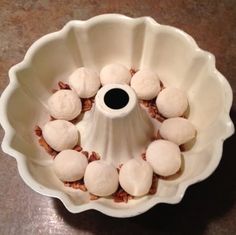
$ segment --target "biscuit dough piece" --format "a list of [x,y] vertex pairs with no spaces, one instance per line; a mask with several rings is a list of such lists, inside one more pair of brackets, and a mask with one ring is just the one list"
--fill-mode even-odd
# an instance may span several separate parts
[[84,177],[84,181],[85,185],[89,192],[95,195],[100,196],[108,196],[112,194],[117,190],[118,186],[118,174],[117,169],[110,164],[106,162],[103,160],[97,160],[88,164],[87,168],[86,169]]
[[166,177],[174,174],[180,169],[181,165],[181,153],[179,148],[178,145],[166,140],[156,140],[151,143],[148,147],[146,153],[146,158],[147,162],[149,162],[153,169],[156,174]]
[[121,186],[125,191],[131,195],[136,196],[142,196],[148,193],[150,189],[152,182],[153,171],[152,168],[149,163],[145,161],[141,158],[134,158],[123,164],[123,165],[120,170],[119,175],[119,181]]
[[54,171],[58,178],[63,181],[70,182],[76,181],[82,179],[84,175],[86,167],[87,167],[88,163],[88,161],[85,155],[80,152],[73,150],[63,150],[63,151],[59,153],[56,157],[53,162],[53,165]]
[[131,87],[135,90],[136,94],[139,99],[148,100],[150,100],[156,97],[160,91],[161,87],[160,85],[160,81],[158,75],[152,71],[147,69],[142,69],[144,70],[139,70],[139,71],[135,73],[131,80]]
[[157,97],[156,102],[157,107],[159,111],[164,117],[168,118],[182,116],[186,110],[188,106],[188,101],[187,96],[184,92],[179,89],[171,87],[167,87],[161,91]]
[[100,73],[100,77],[101,83],[103,86],[107,84],[129,84],[131,79],[131,74],[128,68],[125,66],[121,64],[116,63],[114,64],[109,64],[103,67]]
[[75,125],[70,122],[63,120],[55,120],[47,123],[46,123],[42,129],[42,134],[45,140],[49,146],[53,149],[57,151],[61,151],[67,149],[71,149],[78,143],[79,137],[79,133]]
[[74,91],[70,90],[62,90],[64,89],[56,91],[49,99],[48,102],[48,106],[50,114],[50,115],[56,119],[67,120],[72,120],[76,118],[81,112],[82,106],[81,101],[77,94]]
[[192,123],[188,120],[184,118],[178,117],[174,118],[170,118],[165,120],[162,124],[159,130],[159,132],[162,137],[163,138],[172,142],[178,145],[182,145],[182,144],[186,143],[191,140],[196,136],[196,130]]
[[99,76],[96,71],[93,70],[88,68],[82,67],[77,69],[69,76],[69,84],[72,90],[73,90],[78,94],[80,98],[89,98],[95,96],[100,86],[101,85]]

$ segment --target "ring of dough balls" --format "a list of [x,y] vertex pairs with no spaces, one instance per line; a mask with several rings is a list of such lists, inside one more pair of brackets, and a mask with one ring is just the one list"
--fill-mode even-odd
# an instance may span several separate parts
[[110,164],[106,162],[103,160],[97,160],[88,164],[87,168],[86,169],[84,177],[84,181],[85,185],[89,192],[95,195],[100,196],[108,196],[112,194],[117,190],[118,186],[118,174],[117,169]]
[[63,120],[56,120],[46,123],[42,129],[42,133],[43,137],[49,146],[53,149],[57,151],[61,151],[67,149],[71,149],[78,143],[79,135],[78,131],[75,125],[74,125],[70,122]]
[[138,72],[134,74],[131,80],[131,87],[135,90],[136,94],[139,99],[148,100],[150,100],[156,97],[160,91],[161,87],[160,85],[160,81],[158,75],[152,71],[147,69],[142,69],[144,70],[139,70]]
[[100,77],[101,83],[103,86],[107,84],[129,84],[131,79],[131,74],[128,68],[125,66],[121,64],[116,63],[114,64],[109,64],[103,67],[101,71],[100,72]]
[[186,110],[188,106],[188,100],[186,94],[182,91],[176,88],[170,87],[169,87],[162,90],[157,97],[156,102],[157,107],[159,111],[164,117],[168,118],[182,116]]
[[142,196],[148,193],[150,189],[152,182],[153,171],[152,168],[149,163],[145,161],[141,158],[134,158],[122,165],[122,166],[119,173],[119,181],[121,186],[125,191],[131,195],[136,196]]
[[50,115],[56,119],[71,120],[72,120],[78,116],[81,112],[82,106],[81,101],[77,94],[74,91],[70,90],[63,90],[63,89],[56,92],[49,98],[48,102],[48,106],[50,114]]
[[162,137],[163,138],[172,142],[178,145],[182,145],[182,144],[186,143],[191,140],[196,136],[196,130],[192,123],[188,120],[184,118],[178,117],[174,118],[170,118],[165,120],[162,124],[159,130],[159,132]]
[[62,150],[56,157],[53,162],[53,168],[56,175],[60,180],[70,182],[76,181],[82,179],[84,175],[86,167],[87,167],[88,163],[88,161],[85,155],[80,152],[73,150]]
[[93,70],[88,68],[82,67],[77,69],[69,76],[69,84],[72,89],[73,90],[77,93],[80,98],[89,98],[95,96],[100,86],[100,80],[99,76],[96,71]]
[[181,165],[181,153],[179,147],[175,144],[169,141],[165,140],[156,140],[151,143],[148,147],[146,153],[146,159],[150,164],[156,174],[166,177],[174,174],[180,169]]

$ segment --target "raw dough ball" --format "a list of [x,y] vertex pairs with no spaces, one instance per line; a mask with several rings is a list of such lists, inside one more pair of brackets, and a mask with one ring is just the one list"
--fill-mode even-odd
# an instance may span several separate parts
[[49,98],[48,102],[48,106],[50,114],[50,115],[56,119],[71,120],[75,118],[80,114],[82,107],[81,101],[77,94],[74,91],[70,90],[60,90],[56,92]]
[[150,189],[152,182],[153,171],[151,167],[147,162],[140,158],[133,158],[124,164],[121,168],[119,174],[119,181],[121,186],[125,191],[131,195],[136,196],[142,196],[148,193]]
[[82,98],[88,98],[92,97],[96,94],[99,89],[100,85],[100,79],[96,71],[83,67],[77,69],[70,75],[69,80],[69,84],[72,89]]
[[102,160],[97,160],[90,163],[89,164],[86,169],[84,177],[85,186],[86,186],[89,192],[95,195],[100,196],[108,196],[112,194],[117,190],[118,186],[118,174],[117,169],[110,164]]
[[156,104],[159,111],[163,116],[168,118],[181,116],[186,110],[188,106],[188,100],[186,94],[182,91],[176,88],[170,87],[163,89],[159,94],[156,100]]
[[88,164],[88,161],[85,155],[80,152],[78,152],[74,150],[64,150],[57,155],[53,162],[53,166],[55,173],[59,179],[63,181],[72,182],[78,180],[79,180],[84,177],[85,170]]
[[165,139],[175,143],[178,145],[184,144],[194,138],[196,134],[196,130],[192,123],[188,120],[180,117],[178,117],[174,118],[166,119],[162,124],[159,131],[160,135]]
[[100,77],[102,85],[111,84],[130,84],[131,74],[128,68],[123,65],[119,64],[109,64],[102,68],[101,72],[100,73]]
[[61,151],[66,149],[70,149],[74,147],[78,142],[79,136],[76,126],[69,122],[64,120],[56,120],[46,123],[42,129],[42,134],[45,140],[50,147],[57,151]]
[[160,86],[160,81],[158,75],[152,71],[147,69],[143,69],[145,70],[141,70],[134,74],[134,75],[131,80],[131,86],[135,91],[139,99],[148,100],[150,100],[156,97],[160,91],[161,87]]
[[174,174],[180,169],[181,165],[181,153],[179,147],[175,144],[169,141],[165,140],[156,140],[151,143],[148,147],[146,152],[146,156],[147,162],[149,162],[153,169],[156,174],[163,176],[169,176]]

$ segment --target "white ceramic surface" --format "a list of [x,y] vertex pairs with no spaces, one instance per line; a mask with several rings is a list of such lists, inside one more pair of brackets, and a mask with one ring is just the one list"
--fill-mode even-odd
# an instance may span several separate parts
[[[2,144],[3,151],[14,157],[17,161],[19,172],[24,181],[33,189],[39,193],[60,199],[69,211],[76,213],[91,209],[95,209],[105,214],[116,217],[128,217],[137,215],[146,211],[158,203],[176,203],[181,200],[187,187],[206,178],[215,170],[221,158],[224,140],[233,134],[234,128],[229,116],[229,111],[232,104],[232,91],[226,79],[215,69],[215,59],[213,55],[200,49],[192,38],[182,31],[173,27],[158,24],[151,17],[144,17],[133,19],[122,15],[109,14],[94,17],[86,21],[71,21],[60,31],[46,35],[35,42],[28,50],[23,61],[9,69],[10,83],[3,93],[0,100],[0,122],[5,131],[5,135]],[[158,187],[156,195],[139,198],[132,200],[127,203],[114,203],[110,198],[104,198],[94,201],[89,201],[87,193],[66,187],[57,178],[52,169],[52,160],[38,144],[33,129],[36,124],[43,125],[48,119],[47,100],[56,84],[59,80],[67,81],[69,75],[78,67],[84,66],[99,70],[108,63],[120,63],[132,68],[149,68],[155,71],[166,86],[171,85],[185,90],[189,98],[190,110],[189,119],[196,126],[198,133],[196,141],[192,149],[183,153],[183,157],[185,166],[183,174],[174,180],[159,180]]]

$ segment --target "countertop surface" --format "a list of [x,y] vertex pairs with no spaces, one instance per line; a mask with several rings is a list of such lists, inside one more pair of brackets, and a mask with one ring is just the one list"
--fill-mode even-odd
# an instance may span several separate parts
[[[198,234],[236,234],[236,161],[235,150],[236,138],[233,136],[224,143],[223,156],[219,166],[212,176],[203,182],[190,187],[187,191],[181,203],[174,205],[157,205],[146,213],[136,217],[127,219],[112,218],[95,211],[89,211],[79,214],[72,214],[67,211],[59,200],[40,195],[32,190],[22,181],[17,170],[16,161],[11,157],[0,151],[0,235],[57,234]],[[68,21],[74,19],[84,20],[96,15],[106,13],[121,13],[131,17],[150,16],[160,23],[178,27],[193,36],[200,47],[216,55],[216,65],[218,69],[227,79],[231,85],[234,93],[234,100],[231,114],[232,120],[236,123],[236,33],[236,0],[163,0],[159,1],[151,0],[144,1],[138,0],[125,1],[121,0],[108,1],[90,0],[59,0],[52,1],[48,0],[20,0],[16,1],[10,0],[0,0],[0,92],[1,94],[9,82],[8,71],[11,66],[21,61],[26,51],[33,42],[43,35],[60,29]],[[1,141],[5,132],[0,128]]]

